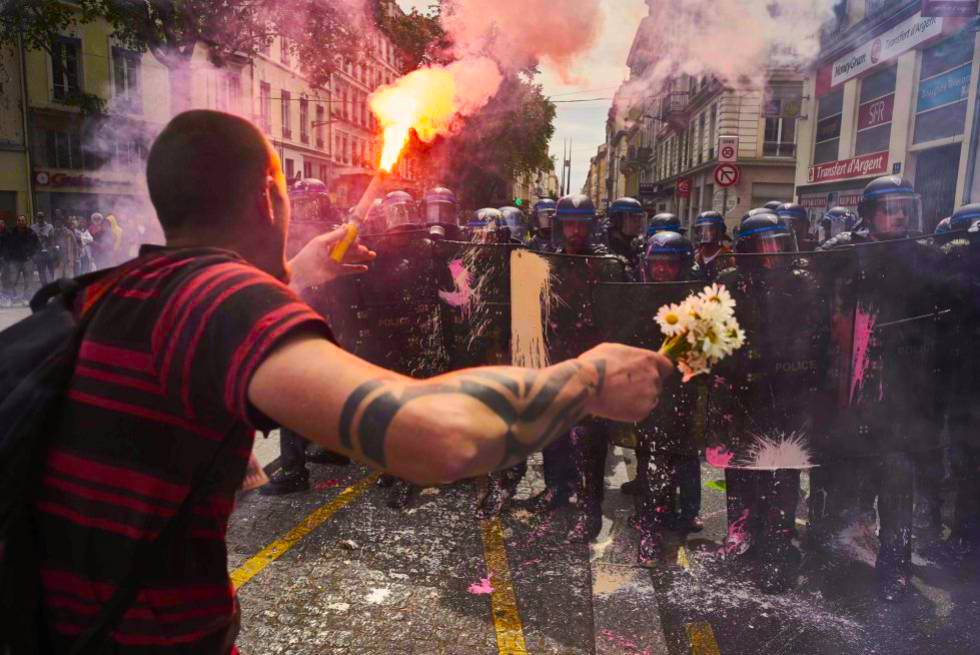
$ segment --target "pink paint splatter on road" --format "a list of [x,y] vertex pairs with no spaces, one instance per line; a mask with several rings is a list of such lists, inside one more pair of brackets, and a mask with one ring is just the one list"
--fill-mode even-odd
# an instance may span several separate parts
[[852,376],[850,390],[849,402],[853,404],[857,395],[863,387],[866,375],[869,369],[869,348],[876,321],[877,315],[867,311],[859,304],[855,312],[852,357]]
[[468,592],[475,595],[488,595],[493,593],[494,589],[491,583],[491,579],[487,577],[481,579],[479,583],[474,583],[469,586]]
[[706,448],[705,454],[708,464],[715,468],[721,469],[725,469],[729,467],[735,455],[727,450],[723,445],[715,448]]
[[622,635],[618,635],[610,630],[606,629],[600,632],[601,636],[608,641],[621,648],[629,655],[651,655],[651,651],[641,646],[634,641]]
[[462,260],[457,259],[450,262],[449,267],[452,279],[455,285],[455,291],[440,291],[439,295],[441,299],[451,306],[462,309],[464,314],[468,313],[471,304],[474,298],[474,292],[472,288],[473,276],[465,267]]

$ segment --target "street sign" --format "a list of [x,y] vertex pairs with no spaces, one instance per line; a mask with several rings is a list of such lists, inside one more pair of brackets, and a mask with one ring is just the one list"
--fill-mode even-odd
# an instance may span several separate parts
[[691,192],[691,180],[688,178],[678,178],[676,182],[676,188],[677,196],[681,198],[690,198]]
[[718,147],[718,159],[719,163],[734,163],[738,161],[739,136],[720,136]]
[[727,188],[737,185],[740,179],[740,169],[737,165],[727,163],[718,165],[714,172],[714,179],[717,185],[722,188]]

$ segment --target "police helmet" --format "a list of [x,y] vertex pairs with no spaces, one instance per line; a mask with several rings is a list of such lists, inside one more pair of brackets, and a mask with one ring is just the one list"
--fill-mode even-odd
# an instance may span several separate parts
[[509,229],[511,238],[517,241],[523,242],[527,232],[527,228],[526,219],[523,213],[517,207],[506,206],[499,209],[501,213],[503,221],[503,226]]
[[646,233],[646,213],[641,203],[636,199],[629,197],[624,197],[616,200],[612,203],[607,212],[611,225],[628,237],[637,237]]
[[644,282],[660,282],[675,281],[683,278],[686,272],[690,270],[693,265],[694,252],[691,242],[684,235],[671,231],[662,231],[651,237],[648,243],[644,257],[645,263],[643,270]]
[[531,224],[536,229],[551,229],[556,211],[556,202],[552,199],[548,198],[544,198],[537,201],[532,208],[531,217]]
[[974,203],[963,206],[956,210],[948,220],[950,231],[963,231],[968,230],[980,221],[980,203]]
[[458,207],[456,197],[450,189],[443,187],[434,187],[423,196],[422,209],[425,225],[457,225],[457,211]]
[[700,213],[695,219],[694,230],[695,237],[698,243],[720,243],[726,233],[727,229],[723,216],[720,212],[711,210]]
[[404,191],[394,191],[387,194],[382,203],[382,209],[385,219],[387,230],[402,229],[409,227],[419,227],[418,213],[415,202],[411,195]]
[[582,194],[573,194],[562,197],[556,204],[556,220],[560,221],[581,222],[591,222],[595,221],[597,215],[595,206],[592,200],[589,196]]
[[921,199],[907,180],[897,175],[878,177],[865,187],[858,208],[859,216],[872,232],[884,236],[898,238],[921,232],[922,222]]
[[734,251],[739,254],[769,254],[792,253],[798,252],[795,234],[774,212],[763,212],[744,216],[735,235]]
[[647,236],[650,237],[662,231],[670,231],[678,233],[682,232],[680,221],[675,214],[665,212],[655,215],[651,220],[647,232]]

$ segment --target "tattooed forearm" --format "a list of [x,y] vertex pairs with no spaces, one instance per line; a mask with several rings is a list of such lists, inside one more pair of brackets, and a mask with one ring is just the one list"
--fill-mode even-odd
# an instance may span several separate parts
[[414,403],[437,396],[477,402],[478,411],[471,417],[474,423],[473,433],[479,434],[482,442],[500,440],[496,451],[502,455],[487,468],[503,468],[522,461],[566,432],[586,415],[589,399],[601,390],[605,376],[605,362],[587,366],[577,360],[543,370],[497,368],[477,369],[444,376],[431,381],[406,385],[383,381],[370,381],[360,386],[348,397],[340,417],[340,438],[342,447],[357,453],[381,467],[387,467],[385,451],[390,437],[390,429],[397,415]]

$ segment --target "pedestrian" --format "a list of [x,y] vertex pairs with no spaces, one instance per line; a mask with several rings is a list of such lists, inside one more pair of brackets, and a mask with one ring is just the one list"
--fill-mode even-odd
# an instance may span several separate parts
[[88,220],[83,217],[75,217],[74,231],[79,244],[78,273],[83,274],[96,270],[95,263],[92,254],[92,245],[94,240],[88,229]]
[[111,259],[114,246],[114,237],[110,225],[105,219],[103,214],[96,212],[90,216],[88,230],[93,240],[90,248],[93,270],[99,270],[111,266]]
[[54,229],[51,239],[51,247],[56,256],[57,264],[55,268],[55,278],[74,278],[79,274],[78,267],[80,244],[75,232],[70,223],[70,219],[65,219],[62,214],[54,223]]
[[[7,236],[4,241],[7,266],[8,295],[14,304],[21,303],[26,305],[33,287],[33,271],[32,262],[40,249],[38,237],[30,228],[26,216],[22,214],[17,216],[15,228]],[[17,288],[18,283],[22,284],[22,292],[18,295]]]
[[123,246],[124,242],[124,232],[115,214],[109,213],[106,218],[112,238],[111,242],[112,246],[109,258],[109,265],[114,265],[122,262],[129,258],[126,254]]
[[[335,347],[327,323],[291,290],[321,285],[340,275],[363,272],[373,253],[356,245],[340,265],[326,256],[345,233],[338,230],[316,238],[288,264],[283,257],[291,208],[276,151],[258,128],[245,119],[213,111],[190,111],[175,117],[156,139],[147,161],[148,190],[167,237],[167,247],[150,247],[97,284],[76,367],[59,414],[52,417],[36,515],[43,598],[54,651],[68,653],[78,633],[88,629],[123,580],[140,590],[135,600],[105,632],[101,650],[116,653],[235,653],[239,609],[229,577],[225,535],[236,492],[244,479],[255,432],[281,425],[319,444],[417,484],[443,483],[480,475],[522,460],[589,413],[626,422],[645,417],[656,403],[671,363],[654,352],[604,344],[574,359],[540,370],[498,367],[484,377],[468,369],[421,382],[371,365]],[[134,559],[172,521],[180,521],[147,570],[135,572]],[[210,487],[197,506],[183,507],[182,503],[202,483]],[[528,394],[510,395],[507,389],[520,386]],[[535,421],[520,420],[523,413],[534,411]]]
[[48,221],[44,212],[38,211],[35,216],[35,222],[31,225],[31,229],[37,237],[39,247],[33,259],[37,270],[41,287],[56,279],[57,255],[52,246],[51,239],[54,232],[54,226]]

